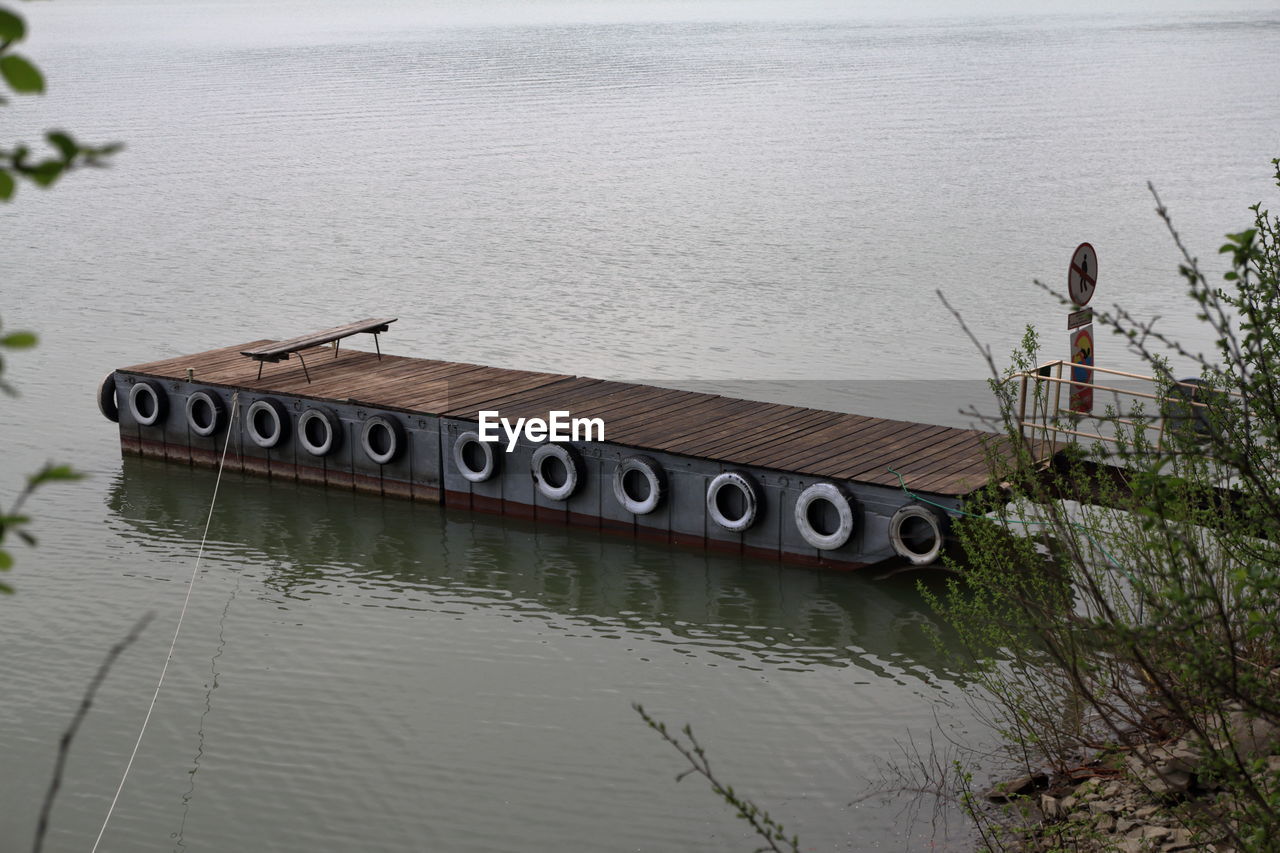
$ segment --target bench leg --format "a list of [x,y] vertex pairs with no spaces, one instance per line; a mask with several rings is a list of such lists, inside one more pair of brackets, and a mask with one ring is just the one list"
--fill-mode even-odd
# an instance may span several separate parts
[[380,361],[381,357],[379,341],[379,335],[375,332],[373,335],[375,342],[375,346],[377,353],[378,360]]
[[302,365],[304,372],[304,376],[305,376],[309,385],[311,382],[304,359],[300,351],[296,353]]
[[257,376],[257,380],[260,381],[264,362],[261,360],[259,360],[259,366]]

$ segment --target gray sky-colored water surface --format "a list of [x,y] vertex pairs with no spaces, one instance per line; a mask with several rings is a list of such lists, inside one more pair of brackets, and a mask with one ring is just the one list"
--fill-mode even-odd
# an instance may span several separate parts
[[[52,456],[92,474],[33,501],[41,543],[7,576],[19,594],[0,602],[0,847],[24,849],[60,734],[104,651],[147,609],[157,620],[114,670],[75,745],[48,850],[86,850],[97,833],[160,671],[208,511],[214,474],[119,457],[116,433],[92,405],[99,378],[114,367],[382,314],[400,317],[383,346],[394,353],[686,385],[896,417],[962,424],[957,408],[982,401],[983,360],[934,293],[941,289],[998,357],[1034,322],[1052,358],[1066,355],[1065,311],[1032,280],[1062,288],[1073,247],[1088,239],[1101,260],[1096,306],[1121,305],[1202,349],[1209,345],[1182,296],[1175,252],[1145,185],[1154,181],[1192,250],[1213,270],[1222,234],[1248,224],[1248,204],[1274,199],[1269,159],[1280,154],[1280,105],[1266,87],[1280,76],[1280,17],[1269,4],[995,6],[632,2],[572,3],[97,3],[60,0],[22,6],[50,93],[5,106],[5,141],[56,126],[129,145],[109,170],[73,175],[47,194],[27,187],[0,214],[0,310],[6,327],[40,330],[42,347],[6,360],[6,375],[24,394],[0,407],[4,489]],[[926,637],[934,619],[909,580],[837,576],[237,476],[222,483],[208,552],[151,726],[101,850],[743,850],[753,846],[737,820],[693,780],[673,783],[681,763],[629,710],[639,700],[672,723],[692,722],[728,779],[760,800],[813,850],[924,849],[934,832],[889,803],[853,801],[905,741],[941,724],[962,740],[985,738],[958,695],[963,679]],[[1099,364],[1136,366],[1114,338],[1099,337]],[[935,846],[965,846],[959,824]]]

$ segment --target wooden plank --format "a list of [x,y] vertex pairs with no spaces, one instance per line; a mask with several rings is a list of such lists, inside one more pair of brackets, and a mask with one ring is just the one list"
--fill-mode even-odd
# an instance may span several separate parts
[[312,373],[313,382],[308,383],[301,370],[277,378],[270,383],[275,391],[317,396],[327,396],[340,400],[349,399],[395,407],[396,403],[391,399],[399,385],[416,376],[422,368],[410,360],[402,360],[378,362],[372,354],[362,354],[358,357],[347,359],[331,359],[326,366],[316,368]]
[[833,456],[843,458],[851,452],[881,440],[881,436],[895,434],[901,428],[896,422],[871,419],[866,422],[844,420],[791,445],[777,446],[770,453],[752,454],[752,464],[783,470],[799,470],[806,465],[812,468]]
[[[259,363],[241,357],[232,362],[221,362],[209,364],[203,371],[196,369],[197,377],[206,381],[240,385],[246,388],[264,392],[290,393],[296,388],[305,388],[312,393],[316,390],[307,383],[301,364],[264,365],[261,378],[257,378]],[[316,349],[303,353],[308,365],[308,370],[314,369],[313,377],[323,379],[352,370],[352,366],[345,364],[340,367],[329,367],[332,351],[328,349]],[[353,359],[359,362],[363,353]]]
[[376,334],[387,331],[390,323],[395,322],[396,318],[368,318],[340,326],[242,350],[241,355],[260,361],[276,361],[289,358],[291,353],[311,348],[357,334],[366,333]]
[[626,422],[630,419],[647,417],[658,408],[686,398],[686,392],[666,388],[638,385],[592,402],[590,409],[583,411],[585,415],[602,418],[608,427]]
[[[691,416],[696,416],[696,412],[708,410],[720,399],[712,394],[685,392],[686,396],[671,396],[646,411],[635,412],[621,419],[614,419],[608,441],[617,441],[632,447],[643,448],[647,450],[663,450],[659,442],[649,441],[654,431],[654,424],[673,422],[684,425]],[[677,432],[679,428],[668,430],[668,435]]]
[[877,476],[882,473],[884,461],[894,465],[900,464],[905,465],[922,457],[932,456],[935,448],[964,435],[951,428],[922,426],[918,429],[905,430],[894,438],[847,460],[847,469],[852,478],[862,475]]
[[[569,397],[543,401],[521,407],[517,410],[520,416],[549,418],[551,410],[568,411],[571,417],[580,418],[600,417],[599,412],[609,405],[625,407],[635,403],[634,398],[630,401],[617,399],[624,391],[607,387],[595,387]],[[605,420],[605,432],[608,441],[615,442],[617,419]],[[635,391],[632,387],[626,391]]]
[[705,404],[709,397],[693,392],[681,392],[676,395],[667,397],[647,408],[630,412],[624,417],[616,417],[608,424],[606,433],[608,440],[640,449],[662,450],[660,442],[642,440],[641,436],[648,433],[655,421],[663,420],[671,416],[683,415],[692,406]]
[[507,378],[507,373],[499,368],[478,367],[471,370],[436,373],[430,379],[422,374],[406,374],[398,370],[380,371],[374,375],[365,394],[371,399],[381,399],[397,405],[407,405],[421,398],[424,390],[430,395],[438,397],[442,394],[451,399],[456,388],[465,387],[490,386]]
[[927,492],[935,494],[957,497],[962,497],[968,495],[982,487],[989,479],[990,473],[984,462],[975,464],[930,482],[927,488],[922,484],[913,488],[914,491]]
[[[571,408],[572,401],[583,398],[598,395],[603,388],[615,383],[608,383],[604,380],[593,379],[582,377],[572,377],[565,380],[518,394],[503,400],[502,417],[512,418],[538,416],[539,411],[545,412],[546,408],[538,409],[543,403],[556,408]],[[465,412],[452,416],[467,420],[477,420],[479,409],[488,409],[492,407],[482,402]]]
[[684,436],[703,428],[723,414],[731,413],[742,401],[708,395],[700,399],[689,400],[657,422],[653,419],[626,430],[626,443],[634,445],[659,449],[679,436]]
[[666,449],[690,455],[706,457],[712,456],[727,459],[733,456],[736,448],[752,445],[777,436],[780,431],[788,434],[794,431],[791,425],[795,422],[807,422],[812,420],[812,410],[774,404],[772,408],[765,410],[756,409],[745,416],[722,421],[711,431],[689,436],[669,444]]
[[847,417],[841,414],[816,410],[805,410],[809,413],[804,417],[788,423],[786,429],[780,430],[773,435],[725,449],[726,455],[739,464],[751,464],[747,460],[759,457],[772,458],[784,447],[794,447],[819,440],[825,435],[840,437],[851,430]]
[[934,442],[903,464],[904,472],[919,473],[925,471],[937,471],[954,465],[957,461],[974,459],[976,454],[981,452],[974,433],[958,430],[952,433],[936,436]]
[[793,445],[808,440],[813,433],[830,425],[833,413],[816,410],[801,410],[796,416],[779,420],[772,431],[746,436],[734,444],[725,446],[719,451],[726,460],[740,464],[748,464],[744,460],[757,454],[770,454],[776,452],[776,448]]
[[477,366],[453,363],[431,363],[425,366],[411,361],[379,362],[370,358],[351,359],[344,367],[332,366],[326,376],[311,385],[298,387],[298,393],[328,394],[340,400],[352,399],[409,409],[419,408],[416,404],[451,379],[482,369]]
[[544,417],[553,409],[575,412],[588,402],[615,393],[625,387],[620,383],[602,380],[589,380],[583,377],[575,377],[570,384],[566,384],[566,390],[544,389],[522,398],[504,403],[503,410],[503,417]]
[[[773,418],[765,425],[768,429],[745,434],[734,440],[725,440],[717,446],[705,448],[705,452],[711,452],[736,459],[743,459],[758,453],[765,453],[767,448],[782,444],[794,447],[798,444],[815,441],[814,432],[832,427],[833,415],[815,410],[794,408],[791,414]],[[843,423],[845,419],[837,415],[834,419]]]
[[[970,446],[962,448],[956,453],[952,464],[932,469],[926,474],[921,474],[915,481],[915,487],[921,490],[933,491],[954,486],[957,479],[969,476],[976,472],[981,472],[984,482],[989,474],[989,464],[985,444],[992,441],[1000,442],[1004,437],[996,434],[979,434],[972,442]],[[991,447],[992,453],[999,453],[999,447]]]
[[659,389],[662,393],[651,398],[645,397],[630,400],[611,411],[607,427],[612,432],[627,435],[633,435],[644,429],[657,418],[679,411],[692,403],[707,399],[707,395],[673,389]]
[[573,377],[563,374],[534,374],[534,375],[502,382],[497,389],[489,386],[477,387],[477,383],[464,383],[458,387],[450,383],[448,389],[449,402],[446,410],[455,415],[459,413],[476,413],[483,407],[501,410],[502,405],[501,401],[532,390],[544,388]]
[[656,411],[673,406],[679,392],[640,385],[632,385],[620,390],[616,390],[605,395],[578,402],[571,412],[574,417],[598,418],[604,421],[606,439],[613,442],[620,429],[633,418],[646,416]]
[[[745,401],[721,397],[722,404],[711,417],[703,417],[678,432],[673,430],[669,438],[659,439],[654,443],[671,452],[682,452],[688,455],[706,456],[706,454],[690,452],[686,450],[676,451],[675,447],[687,447],[694,444],[715,443],[714,436],[723,433],[726,428],[741,431],[762,428],[762,423],[757,413],[759,404],[754,401]],[[722,442],[727,440],[722,434],[718,440]],[[708,409],[708,416],[713,413]]]
[[894,439],[878,442],[854,456],[833,464],[830,460],[822,466],[833,472],[829,475],[847,480],[853,478],[860,472],[869,471],[882,472],[885,467],[895,464],[905,458],[910,451],[936,440],[937,436],[947,431],[947,427],[932,427],[930,428],[902,431]]
[[[239,349],[247,344],[219,348],[191,355],[184,355],[142,363],[120,369],[130,372],[173,378],[185,378],[185,371],[188,366],[198,367],[205,363],[215,361],[223,357],[230,357],[243,364],[243,358],[239,357]],[[265,343],[263,341],[255,341],[248,345]]]
[[823,459],[811,459],[797,467],[841,479],[851,479],[854,472],[868,467],[881,468],[899,459],[901,449],[928,440],[939,431],[947,428],[928,425],[914,425],[904,430],[902,422],[890,421],[874,427],[876,433],[854,447],[847,448],[839,454],[832,454]]
[[[915,451],[904,461],[891,464],[909,485],[919,486],[922,480],[933,477],[944,470],[954,468],[958,464],[965,465],[974,463],[972,435],[959,432],[937,436],[933,443]],[[897,477],[887,471],[888,465],[870,466],[863,470],[852,474],[851,478],[861,481],[887,485],[898,485]]]

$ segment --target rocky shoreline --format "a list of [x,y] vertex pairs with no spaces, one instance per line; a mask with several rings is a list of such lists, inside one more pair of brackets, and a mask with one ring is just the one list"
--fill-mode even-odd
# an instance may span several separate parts
[[[1002,825],[1010,847],[1033,851],[1061,850],[1172,853],[1191,850],[1232,853],[1238,849],[1228,839],[1248,834],[1250,828],[1232,824],[1226,816],[1234,811],[1224,787],[1214,782],[1203,748],[1192,736],[1155,743],[1113,747],[1097,755],[1070,777],[1051,777],[1046,772],[1024,776],[997,785],[985,795],[990,802],[1004,804],[995,823]],[[1280,726],[1250,718],[1238,709],[1229,714],[1223,738],[1215,738],[1214,748],[1231,750],[1252,767],[1254,780],[1265,790],[1275,790],[1280,780]]]

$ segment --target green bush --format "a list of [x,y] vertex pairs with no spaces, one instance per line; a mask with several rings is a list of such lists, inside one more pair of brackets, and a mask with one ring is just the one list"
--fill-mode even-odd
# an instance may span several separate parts
[[[1185,798],[1184,821],[1203,841],[1220,840],[1242,850],[1280,850],[1280,778],[1266,764],[1280,730],[1280,356],[1280,220],[1255,204],[1253,227],[1230,235],[1221,250],[1231,266],[1221,286],[1211,284],[1178,236],[1157,196],[1157,212],[1166,221],[1182,259],[1179,269],[1198,317],[1213,332],[1215,356],[1199,357],[1121,310],[1096,319],[1124,337],[1154,378],[1154,399],[1127,411],[1111,407],[1099,418],[1115,435],[1114,443],[1071,443],[1046,465],[1043,443],[1022,434],[1016,383],[1002,380],[1035,369],[1039,344],[1032,329],[994,389],[1001,400],[1006,444],[993,458],[993,484],[956,528],[968,556],[961,576],[934,605],[953,624],[977,664],[994,723],[1026,766],[1064,774],[1109,745],[1176,740],[1200,753],[1194,784],[1219,796]],[[1179,385],[1169,365],[1174,358],[1199,364],[1198,387]],[[1029,406],[1046,403],[1054,388],[1031,374]],[[1073,418],[1060,421],[1063,427],[1083,427]]]

